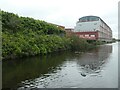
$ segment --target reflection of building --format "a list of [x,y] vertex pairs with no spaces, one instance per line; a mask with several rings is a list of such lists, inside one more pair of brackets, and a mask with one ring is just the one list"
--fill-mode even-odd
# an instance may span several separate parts
[[108,56],[109,58],[110,53],[112,53],[112,46],[110,45],[102,45],[104,46],[100,46],[100,48],[98,48],[95,50],[91,52],[83,54],[79,59],[77,63],[79,65],[80,65],[82,73],[81,71],[82,75],[84,72],[85,75],[89,73],[89,74],[93,74],[97,73],[98,74],[101,70],[101,69],[107,61]]
[[76,34],[81,38],[83,38],[91,40],[96,40],[107,41],[111,41],[112,39],[112,31],[110,27],[99,17],[95,16],[86,16],[81,18],[80,18],[78,22],[76,23],[75,30],[74,29],[75,34]]

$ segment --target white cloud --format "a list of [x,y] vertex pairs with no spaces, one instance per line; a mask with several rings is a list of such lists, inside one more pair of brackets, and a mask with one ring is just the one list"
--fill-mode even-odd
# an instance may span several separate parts
[[100,17],[112,28],[114,37],[118,36],[115,34],[118,32],[117,28],[116,28],[118,24],[117,23],[118,15],[117,17],[118,7],[118,0],[28,0],[1,0],[0,3],[1,9],[9,12],[13,12],[19,15],[24,16],[32,17],[36,19],[44,20],[49,22],[63,25],[67,27],[74,27],[78,19],[83,16],[92,15],[98,16]]

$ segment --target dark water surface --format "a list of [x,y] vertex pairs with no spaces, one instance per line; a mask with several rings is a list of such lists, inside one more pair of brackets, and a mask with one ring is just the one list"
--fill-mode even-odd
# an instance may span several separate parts
[[114,43],[112,44],[102,45],[98,48],[94,49],[94,50],[83,53],[75,52],[69,52],[71,51],[66,52],[62,52],[45,56],[39,56],[26,58],[18,60],[12,60],[4,61],[2,62],[3,68],[3,88],[14,88],[20,90],[28,88],[117,88],[118,86],[118,43]]

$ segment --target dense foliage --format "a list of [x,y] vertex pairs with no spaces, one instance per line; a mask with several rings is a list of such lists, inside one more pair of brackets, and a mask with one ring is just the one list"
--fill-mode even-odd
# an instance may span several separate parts
[[3,59],[14,58],[26,56],[28,56],[40,54],[45,54],[50,53],[55,51],[68,50],[66,49],[79,50],[86,50],[94,46],[90,44],[86,41],[86,40],[78,38],[79,37],[73,36],[69,37],[65,37],[65,31],[61,29],[63,28],[58,27],[55,25],[48,23],[44,21],[36,20],[32,18],[26,17],[19,17],[19,16],[15,14],[2,11],[2,53]]
[[3,32],[7,32],[6,31],[13,34],[14,33],[26,30],[31,30],[37,32],[38,32],[38,31],[43,33],[44,34],[60,34],[65,33],[65,31],[55,25],[48,23],[44,21],[38,20],[32,19],[34,18],[24,17],[19,17],[19,16],[15,14],[2,11],[2,26]]
[[90,43],[86,40],[78,37],[74,35],[73,34],[70,38],[71,43],[70,46],[71,44],[71,49],[77,51],[84,51],[89,50],[96,47],[97,43],[96,45],[96,42],[92,43],[90,41]]
[[44,54],[49,53],[55,51],[64,50],[69,48],[69,45],[66,44],[69,44],[68,39],[62,36],[65,34],[65,31],[58,27],[52,24],[50,24],[44,21],[36,20],[32,18],[24,17],[19,17],[19,16],[12,13],[10,13],[2,11],[2,54],[3,58],[13,58],[26,56],[40,54]]
[[68,41],[69,40],[63,37],[60,37],[56,35],[40,35],[35,32],[32,32],[32,30],[29,30],[29,34],[28,32],[25,36],[25,32],[21,33],[17,33],[13,35],[9,34],[10,33],[6,33],[4,34],[3,32],[3,57],[9,58],[13,58],[19,56],[19,57],[32,55],[41,54],[39,53],[44,54],[49,53],[55,51],[64,50],[69,48],[67,44],[69,44]]

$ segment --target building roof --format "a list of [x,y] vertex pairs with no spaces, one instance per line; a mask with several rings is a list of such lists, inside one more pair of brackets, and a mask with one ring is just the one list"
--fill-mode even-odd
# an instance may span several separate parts
[[97,21],[101,18],[97,16],[85,16],[80,18],[79,19],[80,23],[81,22],[93,21]]
[[106,26],[110,28],[111,31],[111,29],[101,18],[97,16],[91,16],[93,15],[89,16],[85,16],[78,19],[80,20],[77,22],[85,22],[92,21],[96,21],[101,20]]

